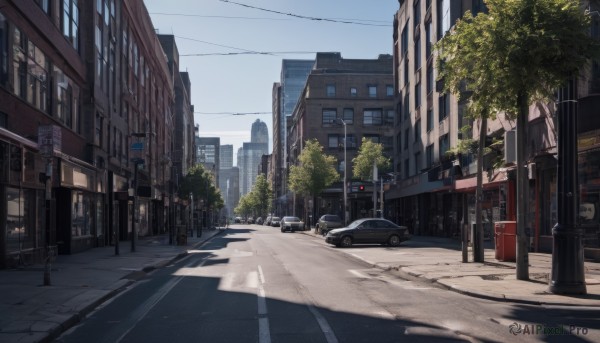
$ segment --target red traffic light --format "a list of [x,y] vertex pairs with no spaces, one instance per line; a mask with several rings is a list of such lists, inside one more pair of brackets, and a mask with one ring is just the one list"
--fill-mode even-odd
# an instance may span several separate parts
[[364,185],[360,185],[359,187],[359,191],[364,191],[365,190],[365,186]]

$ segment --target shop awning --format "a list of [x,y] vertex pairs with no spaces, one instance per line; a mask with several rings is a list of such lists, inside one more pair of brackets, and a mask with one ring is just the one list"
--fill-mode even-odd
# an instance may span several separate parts
[[[490,179],[486,174],[488,174],[484,172],[483,179],[483,188],[492,188],[497,186],[508,181],[508,170],[502,169],[494,172],[493,176]],[[473,176],[468,178],[456,180],[455,183],[455,191],[460,192],[469,192],[475,190],[477,186],[477,177]]]

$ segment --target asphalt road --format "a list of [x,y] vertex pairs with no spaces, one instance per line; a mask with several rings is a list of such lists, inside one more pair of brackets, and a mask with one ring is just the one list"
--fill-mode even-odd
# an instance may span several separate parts
[[[470,297],[439,288],[420,280],[404,280],[389,272],[376,269],[338,249],[324,243],[322,238],[296,233],[282,233],[276,228],[254,225],[238,225],[230,228],[181,260],[155,272],[92,313],[84,321],[61,336],[57,342],[301,342],[426,342],[449,341],[494,342],[520,341],[527,342],[600,342],[600,315],[596,309],[548,307],[494,302]],[[578,336],[558,335],[557,326],[575,323],[587,332]],[[532,334],[511,334],[510,329],[515,322],[531,326]],[[540,334],[540,329],[553,334]]]

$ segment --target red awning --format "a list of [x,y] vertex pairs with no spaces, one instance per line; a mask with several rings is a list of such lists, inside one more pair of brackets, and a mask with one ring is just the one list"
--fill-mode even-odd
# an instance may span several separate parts
[[[508,174],[507,170],[500,170],[495,172],[491,179],[486,176],[484,172],[483,181],[483,187],[487,189],[496,187],[500,184],[508,182]],[[475,176],[470,178],[455,180],[455,191],[460,192],[469,192],[475,189],[477,185],[477,177]]]

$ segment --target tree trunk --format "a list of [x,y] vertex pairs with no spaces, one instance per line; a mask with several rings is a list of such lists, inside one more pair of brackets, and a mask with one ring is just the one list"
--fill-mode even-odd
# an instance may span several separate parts
[[473,244],[474,262],[484,262],[484,244],[482,214],[483,188],[483,158],[485,146],[485,142],[487,135],[487,120],[485,117],[485,113],[482,113],[481,120],[479,141],[477,159],[477,176],[476,199],[476,224],[475,237],[473,237]]

